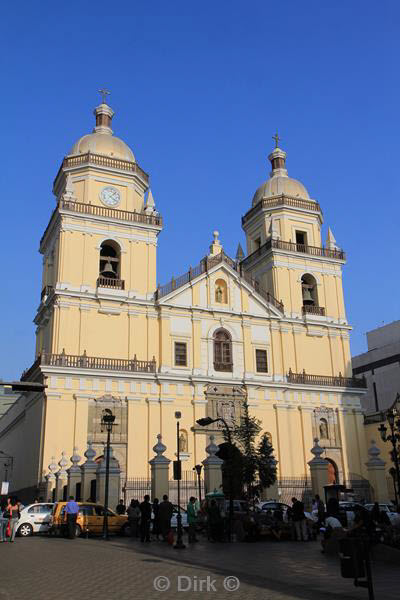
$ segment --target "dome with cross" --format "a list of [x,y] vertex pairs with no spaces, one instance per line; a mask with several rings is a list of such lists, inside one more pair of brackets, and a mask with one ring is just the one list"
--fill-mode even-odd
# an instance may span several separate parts
[[286,165],[286,153],[278,147],[279,138],[277,134],[273,138],[276,144],[275,148],[268,157],[272,166],[272,170],[270,174],[270,178],[259,187],[253,197],[252,206],[254,206],[263,199],[281,195],[288,196],[297,199],[311,200],[307,190],[301,182],[288,176]]
[[121,139],[113,135],[111,124],[114,112],[106,102],[105,94],[106,90],[102,90],[103,100],[101,104],[95,108],[94,113],[96,120],[96,125],[92,133],[83,136],[75,142],[68,155],[72,156],[89,153],[89,152],[132,162],[136,162],[135,157],[130,147]]

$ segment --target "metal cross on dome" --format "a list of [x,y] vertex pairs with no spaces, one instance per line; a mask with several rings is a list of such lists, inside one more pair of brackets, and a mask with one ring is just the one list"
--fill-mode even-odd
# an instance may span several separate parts
[[281,142],[281,139],[278,134],[278,132],[276,132],[276,134],[271,138],[275,140],[275,148],[278,148],[279,142],[280,140]]
[[107,104],[107,96],[110,95],[110,91],[104,88],[98,90],[99,92],[102,96],[102,103]]

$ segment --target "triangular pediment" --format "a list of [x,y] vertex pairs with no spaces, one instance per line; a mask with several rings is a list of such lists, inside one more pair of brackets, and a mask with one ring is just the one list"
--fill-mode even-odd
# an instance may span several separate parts
[[[265,298],[229,264],[222,261],[203,272],[191,277],[187,274],[171,282],[163,289],[167,291],[157,302],[162,305],[191,308],[195,307],[208,310],[224,310],[238,312],[243,312],[242,293],[246,298],[246,312],[252,315],[263,317],[267,316],[282,317],[282,311],[275,306]],[[219,286],[223,288],[226,284],[226,298],[216,298],[216,291]]]

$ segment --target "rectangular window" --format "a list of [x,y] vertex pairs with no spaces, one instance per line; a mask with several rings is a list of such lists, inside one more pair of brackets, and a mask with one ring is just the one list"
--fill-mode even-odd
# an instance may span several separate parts
[[183,342],[175,342],[175,365],[178,366],[187,366],[187,344]]
[[256,371],[262,373],[267,373],[268,371],[267,356],[267,351],[262,349],[256,349]]
[[296,231],[296,238],[297,250],[301,252],[305,252],[306,251],[307,243],[307,233],[305,232],[300,231]]

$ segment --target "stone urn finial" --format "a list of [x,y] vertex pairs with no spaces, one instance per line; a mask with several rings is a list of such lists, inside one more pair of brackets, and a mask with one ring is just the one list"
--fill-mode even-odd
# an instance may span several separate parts
[[93,460],[96,455],[96,451],[93,448],[93,443],[90,441],[87,442],[88,447],[84,454],[87,460],[86,459],[86,463],[94,463],[95,461]]
[[371,440],[371,445],[368,450],[368,454],[369,458],[367,464],[366,462],[367,467],[384,467],[386,463],[380,457],[381,451],[376,445],[376,444],[375,440]]
[[215,444],[215,437],[212,433],[209,437],[210,442],[209,443],[205,450],[206,450],[207,454],[208,454],[207,458],[203,461],[203,464],[222,464],[223,460],[216,456],[216,454],[219,450],[219,446]]
[[54,478],[57,470],[57,465],[55,461],[55,457],[53,456],[52,455],[50,464],[48,466],[49,472],[50,470],[49,476],[50,478]]
[[321,455],[325,452],[324,448],[322,448],[319,444],[319,438],[315,437],[317,438],[314,438],[314,445],[312,449],[311,448],[311,452],[314,456],[314,458],[308,463],[311,467],[311,465],[325,464],[328,462],[324,459],[323,459]]
[[66,467],[68,464],[67,453],[64,451],[62,451],[62,455],[60,460],[58,464],[60,468],[58,472],[58,476],[61,477],[67,477]]
[[81,457],[78,453],[78,448],[75,446],[73,449],[73,453],[71,457],[70,458],[72,465],[70,468],[70,471],[76,471],[80,470],[80,467],[78,465],[81,460]]
[[167,447],[162,442],[162,435],[158,433],[157,438],[157,442],[158,443],[153,446],[153,450],[156,454],[156,456],[150,461],[150,464],[165,463],[170,463],[170,460],[166,457],[164,455],[165,450],[166,452]]

